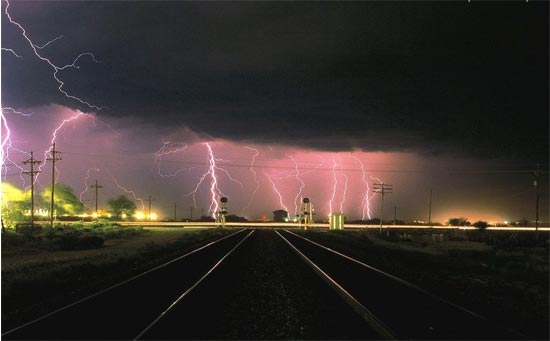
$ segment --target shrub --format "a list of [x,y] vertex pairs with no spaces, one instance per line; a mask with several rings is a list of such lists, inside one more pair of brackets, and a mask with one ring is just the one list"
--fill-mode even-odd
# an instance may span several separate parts
[[486,227],[488,227],[488,223],[485,221],[477,221],[472,225],[481,230],[488,228]]
[[461,217],[457,218],[450,218],[448,222],[450,226],[469,226],[470,224],[470,223],[467,218]]
[[26,223],[19,223],[21,224],[16,224],[15,229],[16,232],[28,236],[36,234],[42,231],[42,227],[39,225],[33,224],[33,225]]

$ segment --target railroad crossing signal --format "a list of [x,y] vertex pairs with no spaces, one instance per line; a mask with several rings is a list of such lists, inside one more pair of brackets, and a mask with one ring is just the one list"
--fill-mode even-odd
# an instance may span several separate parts
[[315,221],[313,220],[314,210],[313,203],[311,202],[309,198],[305,197],[302,201],[300,212],[300,221],[301,223],[303,217],[304,225],[304,229],[307,229],[308,225],[313,223]]
[[227,210],[226,205],[226,204],[228,201],[229,200],[225,197],[221,197],[220,200],[220,202],[221,204],[219,209],[216,213],[216,222],[221,224],[221,227],[225,227]]

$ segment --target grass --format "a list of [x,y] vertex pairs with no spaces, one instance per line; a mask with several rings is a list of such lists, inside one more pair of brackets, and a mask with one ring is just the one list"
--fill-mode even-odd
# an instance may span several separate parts
[[[144,230],[140,229],[136,233],[121,227],[125,232],[119,233],[110,228],[105,230],[97,230],[94,234],[106,238],[104,243],[100,248],[76,250],[55,250],[50,247],[51,240],[43,237],[42,232],[37,235],[29,237],[26,242],[13,243],[13,240],[22,237],[10,231],[2,235],[2,322],[6,329],[14,326],[130,277],[178,256],[207,242],[218,238],[234,231],[230,229],[159,229]],[[76,233],[77,228],[66,233]]]
[[331,231],[327,233],[312,231],[299,232],[306,236],[332,248],[359,259],[370,265],[407,280],[440,296],[492,319],[501,324],[521,331],[535,338],[548,339],[549,317],[549,271],[547,234],[542,240],[536,241],[533,234],[516,236],[497,231],[480,233],[476,231],[458,236],[447,232],[442,241],[434,241],[430,232],[410,230],[406,232],[391,233],[389,237],[374,231]]

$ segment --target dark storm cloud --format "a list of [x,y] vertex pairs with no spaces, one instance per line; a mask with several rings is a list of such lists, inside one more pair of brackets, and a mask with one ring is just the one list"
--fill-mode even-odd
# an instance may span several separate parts
[[[139,116],[158,126],[185,126],[214,137],[300,145],[320,149],[407,150],[460,153],[481,157],[511,156],[532,163],[548,163],[548,2],[478,3],[459,2],[302,2],[298,3],[264,2],[78,2],[48,3],[16,2],[10,7],[12,15],[26,25],[32,38],[42,43],[60,34],[66,38],[43,50],[56,61],[70,62],[69,57],[83,51],[93,51],[104,62],[98,65],[84,60],[80,70],[64,72],[62,76],[71,92],[110,109],[100,114],[114,116]],[[48,67],[32,58],[17,32],[2,20],[2,45],[22,52],[23,60],[4,54],[2,61],[3,102],[21,106],[56,103],[74,107],[76,103],[62,99],[48,75]]]

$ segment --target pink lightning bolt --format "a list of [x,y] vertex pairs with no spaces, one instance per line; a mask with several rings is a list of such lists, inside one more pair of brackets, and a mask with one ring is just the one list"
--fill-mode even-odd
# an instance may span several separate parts
[[288,213],[288,208],[284,205],[281,193],[280,192],[277,188],[274,181],[272,179],[265,171],[264,174],[271,183],[274,191],[275,191],[279,198],[279,202],[282,208]]
[[161,171],[161,161],[162,157],[166,155],[173,154],[185,151],[188,147],[187,145],[179,146],[170,142],[165,141],[160,149],[155,154],[154,163],[157,167],[157,172],[159,176],[164,177],[173,177],[180,173],[180,172],[189,170],[192,168],[181,168],[172,173],[166,174]]
[[220,189],[218,185],[218,176],[217,171],[226,175],[229,180],[238,184],[243,188],[243,183],[231,176],[231,174],[225,169],[219,166],[217,162],[230,162],[215,157],[212,147],[208,142],[201,143],[207,147],[208,155],[208,162],[209,166],[207,171],[201,176],[193,191],[190,192],[186,195],[192,195],[193,199],[194,207],[196,207],[196,194],[204,181],[208,178],[210,178],[210,192],[211,200],[209,210],[214,218],[219,208],[218,199],[222,196],[226,196]]
[[341,174],[344,178],[344,187],[342,196],[342,200],[340,204],[340,212],[344,212],[344,209],[343,209],[347,194],[348,181],[348,177],[342,170],[343,166],[342,161],[340,156],[340,164]]
[[[67,119],[62,120],[62,121],[56,128],[52,133],[52,137],[50,141],[50,144],[56,143],[57,135],[62,128],[68,123],[77,120],[82,117],[89,118],[93,118],[93,115],[84,113],[79,111],[74,115]],[[52,150],[52,145],[44,152],[44,160],[51,156]],[[56,183],[58,179],[60,174],[60,173],[56,166]],[[40,164],[39,168],[40,172],[45,165],[44,162]],[[38,180],[39,176],[42,173],[39,173],[35,178],[35,184]]]
[[365,216],[367,216],[369,220],[371,217],[370,206],[369,199],[370,189],[368,181],[366,179],[366,174],[363,162],[357,157],[350,153],[347,155],[351,158],[355,159],[360,165],[362,173],[362,181],[365,185],[366,191],[365,189],[365,194],[362,199],[362,220],[365,220]]
[[214,218],[219,208],[219,205],[217,199],[218,197],[223,195],[218,187],[218,184],[216,174],[216,159],[213,153],[212,148],[209,143],[205,142],[204,145],[206,145],[208,149],[209,161],[209,169],[208,173],[211,178],[211,184],[210,188],[211,196],[211,204],[209,208],[209,212],[212,212],[213,219]]
[[298,164],[295,159],[292,155],[286,155],[293,161],[295,168],[295,174],[294,174],[296,178],[300,183],[301,185],[299,190],[295,197],[294,202],[295,208],[294,215],[296,218],[298,211],[298,206],[301,200],[300,198],[302,193],[305,186],[305,184],[301,178],[300,176],[300,172],[298,168]]
[[335,159],[333,155],[333,165],[332,169],[333,179],[333,192],[331,198],[329,202],[329,213],[333,213],[333,208],[332,210],[334,198],[335,199],[338,182],[336,174],[336,170],[337,164]]
[[1,165],[4,172],[4,176],[8,175],[7,174],[7,170],[8,166],[13,166],[17,168],[21,171],[19,175],[22,182],[22,186],[25,187],[26,181],[24,177],[22,172],[25,171],[19,164],[10,159],[9,155],[11,150],[30,156],[29,153],[18,149],[14,147],[11,137],[11,130],[9,127],[7,119],[4,113],[11,113],[23,116],[29,116],[32,114],[26,114],[18,111],[10,107],[2,107],[0,113],[0,131],[2,131],[1,138],[1,146],[0,155]]
[[138,197],[137,196],[135,192],[131,190],[129,190],[120,185],[119,181],[116,179],[110,171],[111,170],[107,169],[105,170],[107,171],[118,188],[122,190],[126,193],[131,194],[134,199],[135,200],[140,202],[142,211],[143,210],[145,210],[145,207],[143,199]]
[[90,173],[92,170],[99,173],[100,169],[94,166],[94,168],[89,168],[86,173],[84,180],[84,189],[79,195],[79,199],[80,201],[86,208],[91,209],[83,200],[83,196],[86,192],[87,193],[89,187],[88,182],[89,179],[91,175]]
[[255,197],[256,194],[259,189],[260,185],[260,183],[257,177],[257,174],[254,168],[255,161],[258,156],[259,156],[259,152],[257,149],[247,146],[245,146],[245,148],[254,152],[255,153],[252,158],[249,169],[253,175],[254,182],[256,183],[256,187],[249,201],[242,211],[246,211],[250,206]]

